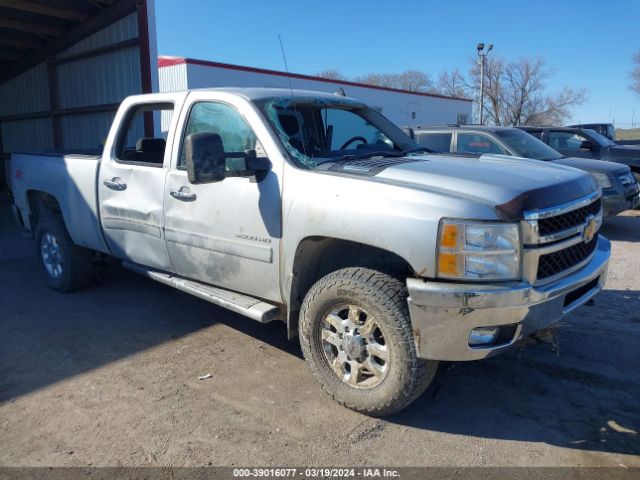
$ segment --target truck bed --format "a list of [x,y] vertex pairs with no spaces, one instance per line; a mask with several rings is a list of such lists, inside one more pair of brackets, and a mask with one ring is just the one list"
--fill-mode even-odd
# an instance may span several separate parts
[[31,223],[31,205],[30,200],[35,192],[47,193],[55,198],[60,206],[65,223],[72,239],[75,244],[106,253],[108,249],[104,241],[100,224],[97,200],[97,178],[100,155],[92,155],[84,153],[59,152],[51,153],[34,152],[12,154],[9,164],[9,178],[14,201],[26,228],[30,230],[35,227]]

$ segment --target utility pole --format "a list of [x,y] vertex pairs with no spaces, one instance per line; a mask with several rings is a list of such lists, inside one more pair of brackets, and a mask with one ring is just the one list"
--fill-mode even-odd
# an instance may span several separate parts
[[481,125],[484,124],[484,84],[484,75],[485,61],[486,57],[493,48],[493,44],[489,44],[486,53],[484,51],[485,47],[485,43],[477,43],[477,53],[479,58],[480,70],[480,103],[479,122]]

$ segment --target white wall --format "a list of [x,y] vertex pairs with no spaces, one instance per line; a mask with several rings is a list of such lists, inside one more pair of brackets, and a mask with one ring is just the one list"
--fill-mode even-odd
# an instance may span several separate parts
[[[433,124],[457,123],[459,114],[467,115],[470,122],[472,103],[468,101],[392,91],[349,85],[343,85],[326,81],[310,79],[291,78],[291,86],[295,89],[305,89],[332,93],[342,88],[347,96],[355,98],[368,105],[381,110],[384,115],[398,125]],[[175,91],[177,86],[185,85],[189,88],[224,87],[266,87],[289,88],[289,81],[287,77],[259,72],[245,71],[187,63],[185,70],[177,69],[185,64],[174,65],[160,68],[160,91]],[[186,74],[186,82],[178,82],[176,75]]]

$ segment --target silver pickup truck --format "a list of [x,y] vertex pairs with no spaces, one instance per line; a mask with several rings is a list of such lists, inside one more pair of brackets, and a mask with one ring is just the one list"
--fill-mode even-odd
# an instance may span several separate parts
[[290,339],[298,337],[308,366],[327,392],[341,404],[371,415],[386,415],[400,410],[422,393],[432,381],[439,360],[458,361],[480,359],[503,352],[525,337],[558,321],[562,316],[585,303],[604,286],[611,243],[598,233],[602,220],[601,193],[592,176],[575,169],[531,160],[484,155],[479,158],[429,154],[377,111],[345,96],[275,89],[210,89],[129,97],[120,106],[100,156],[37,153],[12,155],[10,169],[15,216],[33,235],[46,280],[53,289],[66,292],[90,284],[94,259],[105,254],[121,259],[127,268],[261,322],[284,321]]

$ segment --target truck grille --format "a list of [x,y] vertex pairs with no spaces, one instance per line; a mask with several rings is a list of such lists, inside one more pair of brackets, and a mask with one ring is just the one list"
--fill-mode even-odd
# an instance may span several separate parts
[[556,216],[538,220],[538,229],[541,236],[549,235],[569,229],[585,223],[586,218],[590,215],[596,215],[600,212],[601,206],[601,199],[599,198],[590,204],[575,210]]
[[543,280],[554,276],[579,264],[585,260],[592,254],[596,247],[598,239],[597,234],[590,242],[581,242],[565,249],[540,256],[537,273],[537,280]]
[[523,272],[525,278],[534,285],[553,281],[566,275],[578,268],[594,254],[598,243],[598,231],[602,224],[602,205],[600,192],[596,192],[568,204],[537,211],[525,212],[522,224],[524,249]]

